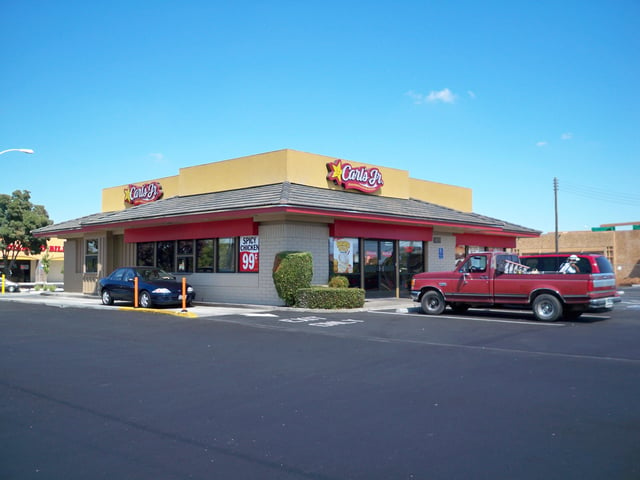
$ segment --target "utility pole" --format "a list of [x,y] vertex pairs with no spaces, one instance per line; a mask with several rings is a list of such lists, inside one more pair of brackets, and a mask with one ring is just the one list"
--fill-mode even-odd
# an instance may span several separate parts
[[555,254],[558,255],[559,251],[559,244],[558,221],[558,180],[555,176],[553,180],[554,193],[555,215]]

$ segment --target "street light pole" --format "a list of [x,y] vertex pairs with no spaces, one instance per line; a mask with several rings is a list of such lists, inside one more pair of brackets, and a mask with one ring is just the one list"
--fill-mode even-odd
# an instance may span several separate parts
[[0,151],[0,155],[5,154],[5,153],[15,151],[24,153],[28,154],[32,154],[35,152],[31,149],[8,149],[6,150]]

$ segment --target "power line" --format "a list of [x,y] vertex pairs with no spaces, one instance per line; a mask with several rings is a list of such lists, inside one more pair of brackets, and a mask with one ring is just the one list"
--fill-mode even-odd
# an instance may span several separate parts
[[617,191],[613,191],[608,188],[588,186],[567,182],[563,182],[560,191],[573,195],[606,202],[632,206],[640,206],[640,195],[636,194],[625,193]]

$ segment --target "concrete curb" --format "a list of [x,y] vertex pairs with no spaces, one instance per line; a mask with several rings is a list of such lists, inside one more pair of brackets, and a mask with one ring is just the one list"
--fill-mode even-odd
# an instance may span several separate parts
[[180,307],[174,308],[157,308],[147,309],[125,305],[104,306],[98,296],[67,292],[24,292],[6,293],[0,296],[0,301],[10,301],[28,303],[34,303],[61,308],[77,308],[100,309],[109,308],[122,311],[134,311],[175,316],[185,318],[202,318],[233,314],[270,312],[275,310],[292,312],[292,314],[305,313],[310,313],[327,315],[333,313],[351,313],[381,310],[392,310],[398,312],[405,313],[417,308],[416,303],[408,299],[391,298],[373,299],[366,300],[364,307],[353,309],[307,309],[283,306],[227,304],[219,303],[202,303],[196,302],[184,313]]

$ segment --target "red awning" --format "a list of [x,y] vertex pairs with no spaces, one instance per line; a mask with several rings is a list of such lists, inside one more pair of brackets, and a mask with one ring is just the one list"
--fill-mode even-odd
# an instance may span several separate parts
[[170,240],[186,240],[191,239],[214,238],[233,237],[247,235],[258,235],[258,225],[254,223],[252,218],[243,218],[223,221],[192,223],[168,225],[140,228],[134,228],[126,229],[124,233],[124,238],[126,243],[146,242]]
[[497,236],[493,235],[471,234],[458,234],[456,237],[456,246],[477,246],[501,248],[516,248],[516,237]]

